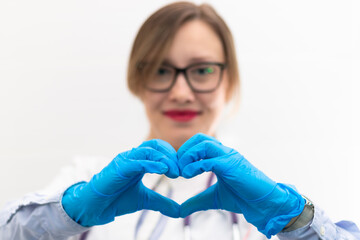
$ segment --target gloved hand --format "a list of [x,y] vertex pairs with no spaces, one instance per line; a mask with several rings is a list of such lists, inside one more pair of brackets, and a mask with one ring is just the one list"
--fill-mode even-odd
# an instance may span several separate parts
[[99,173],[93,176],[90,182],[85,182],[74,185],[67,189],[64,194],[62,200],[62,205],[69,216],[74,220],[83,226],[102,225],[113,221],[116,216],[135,212],[142,209],[146,209],[158,211],[167,216],[176,218],[179,217],[179,212],[180,206],[175,201],[163,196],[144,186],[141,180],[145,173],[149,173],[164,174],[171,178],[175,178],[179,176],[176,152],[171,145],[161,140],[151,140],[145,142],[138,147],[126,152],[120,154],[116,157]]
[[302,211],[304,207],[304,199],[293,189],[283,184],[277,183],[272,180],[246,160],[243,156],[233,149],[223,146],[220,142],[213,138],[202,134],[197,134],[182,145],[178,151],[178,164],[182,176],[186,178],[191,178],[203,172],[211,171],[215,173],[217,177],[217,183],[213,185],[206,190],[191,198],[184,202],[180,208],[180,216],[185,217],[196,211],[211,209],[222,209],[237,213],[242,213],[248,222],[252,223],[261,232],[269,238],[281,231],[292,218],[299,215]]

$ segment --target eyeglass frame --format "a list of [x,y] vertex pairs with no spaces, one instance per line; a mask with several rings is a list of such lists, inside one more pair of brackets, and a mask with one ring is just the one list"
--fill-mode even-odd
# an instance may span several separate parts
[[[144,88],[152,92],[164,93],[170,91],[175,84],[178,76],[181,72],[183,74],[188,85],[193,92],[200,93],[209,93],[214,91],[219,87],[222,80],[224,70],[227,66],[227,64],[226,63],[214,62],[199,62],[197,63],[191,64],[184,68],[178,68],[170,64],[162,64],[162,66],[165,66],[170,67],[175,70],[175,73],[174,78],[171,83],[169,87],[163,90],[158,90],[147,87],[145,83],[144,84]],[[200,90],[194,89],[194,88],[191,84],[186,71],[190,68],[195,66],[197,65],[201,65],[204,64],[208,64],[215,65],[220,67],[220,76],[217,84],[213,89],[207,90]]]

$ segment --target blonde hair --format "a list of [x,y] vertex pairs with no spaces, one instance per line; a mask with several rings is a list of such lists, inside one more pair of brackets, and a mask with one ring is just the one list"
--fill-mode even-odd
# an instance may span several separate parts
[[230,30],[224,21],[209,4],[196,5],[189,2],[177,2],[164,6],[151,15],[143,24],[139,30],[133,44],[129,60],[127,80],[129,89],[134,95],[139,97],[144,88],[144,76],[151,77],[162,63],[164,58],[170,47],[177,30],[185,23],[192,20],[201,20],[208,24],[215,32],[221,40],[224,50],[229,80],[227,96],[227,100],[238,98],[238,94],[240,82],[235,48],[233,38]]

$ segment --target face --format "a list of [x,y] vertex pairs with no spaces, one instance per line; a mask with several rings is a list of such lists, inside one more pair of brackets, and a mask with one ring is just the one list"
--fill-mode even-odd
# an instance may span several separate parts
[[[183,74],[179,74],[174,85],[169,91],[164,93],[152,92],[148,90],[143,91],[141,96],[150,124],[150,131],[148,139],[158,138],[169,142],[176,150],[188,139],[195,134],[201,132],[210,135],[214,135],[216,127],[226,102],[226,93],[228,82],[228,78],[226,68],[222,75],[222,80],[219,86],[215,91],[208,93],[197,93],[192,91]],[[178,68],[184,68],[192,64],[204,62],[215,62],[224,63],[225,59],[223,47],[219,38],[209,25],[202,21],[198,20],[194,20],[184,24],[178,31],[168,52],[165,57],[164,62]]]

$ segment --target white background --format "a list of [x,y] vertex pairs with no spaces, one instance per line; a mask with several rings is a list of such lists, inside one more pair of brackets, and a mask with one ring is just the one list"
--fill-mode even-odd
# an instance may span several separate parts
[[[294,184],[302,192],[323,208],[334,221],[345,219],[354,221],[360,226],[360,211],[359,96],[359,32],[360,26],[358,1],[309,0],[237,1],[223,0],[219,1],[209,1],[225,19],[233,32],[237,47],[242,83],[240,109],[235,116],[224,122],[218,134],[274,180]],[[138,28],[150,13],[169,1],[69,0],[57,1],[41,0],[0,0],[0,208],[7,201],[43,187],[57,174],[60,168],[71,163],[74,155],[99,155],[112,156],[141,142],[147,132],[148,127],[141,103],[129,94],[126,85],[126,66],[131,45]]]

